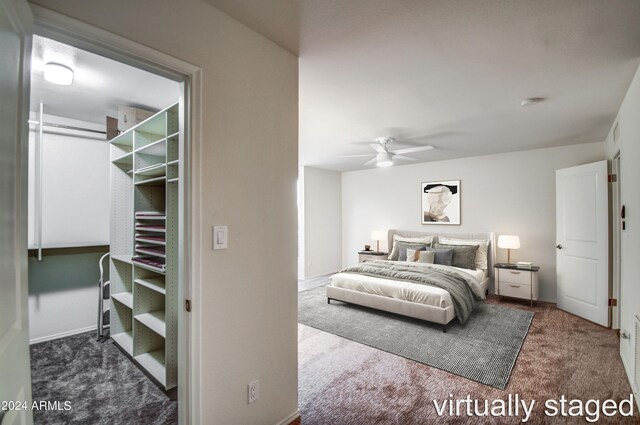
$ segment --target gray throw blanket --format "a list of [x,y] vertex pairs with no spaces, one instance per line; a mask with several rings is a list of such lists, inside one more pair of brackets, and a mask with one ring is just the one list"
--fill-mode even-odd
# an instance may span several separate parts
[[375,260],[377,261],[369,261],[341,270],[345,272],[359,274],[433,286],[443,289],[450,293],[453,303],[455,312],[460,322],[464,324],[473,310],[477,302],[485,298],[480,294],[476,293],[465,280],[453,271],[415,266],[404,264],[395,264],[390,262]]

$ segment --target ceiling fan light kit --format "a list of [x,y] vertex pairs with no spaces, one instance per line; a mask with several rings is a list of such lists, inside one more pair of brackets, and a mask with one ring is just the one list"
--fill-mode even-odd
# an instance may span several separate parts
[[384,168],[385,167],[389,167],[393,165],[393,163],[391,155],[387,152],[381,152],[376,155],[376,166]]

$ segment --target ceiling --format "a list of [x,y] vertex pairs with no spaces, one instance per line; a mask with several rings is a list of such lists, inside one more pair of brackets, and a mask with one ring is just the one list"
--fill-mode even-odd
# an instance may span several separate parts
[[[32,56],[31,97],[31,111],[37,111],[42,101],[44,113],[87,122],[105,125],[107,115],[117,117],[117,109],[119,105],[133,106],[150,110],[160,110],[178,101],[180,92],[178,83],[131,66],[39,36],[34,36]],[[55,85],[44,80],[43,69],[46,62],[53,62],[65,65],[74,70],[74,80],[72,85],[68,86]]]
[[[604,141],[639,62],[640,52],[640,2],[636,0],[529,0],[460,0],[456,1],[424,0],[206,0],[220,9],[293,52],[299,51],[300,161],[302,165],[342,171],[360,169],[367,158],[340,158],[341,155],[368,154],[372,149],[356,142],[372,142],[379,136],[390,136],[416,144],[431,144],[435,150],[411,154],[423,161],[429,161],[590,142]],[[531,107],[520,107],[521,100],[534,96],[545,97],[546,101]],[[273,16],[275,10],[286,10],[287,23]],[[396,142],[395,148],[407,147]]]

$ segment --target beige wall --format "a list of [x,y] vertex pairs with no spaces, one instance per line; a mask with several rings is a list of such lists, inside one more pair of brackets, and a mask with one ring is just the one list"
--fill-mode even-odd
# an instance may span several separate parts
[[[193,218],[200,221],[202,230],[202,254],[200,266],[202,279],[201,391],[203,424],[277,424],[297,411],[296,189],[297,167],[297,58],[206,3],[198,0],[116,0],[99,2],[80,0],[35,0],[36,3],[151,47],[202,68],[202,129],[203,143],[201,155],[202,173],[201,190],[202,210],[191,212]],[[229,225],[229,250],[211,251],[211,227],[215,224]],[[247,405],[247,384],[254,379],[260,379],[260,401]]]
[[[638,165],[640,161],[640,67],[630,85],[619,111],[618,116],[606,140],[605,145],[608,158],[612,158],[620,151],[620,170],[619,177],[621,193],[621,202],[626,208],[626,228],[622,233],[620,242],[621,248],[621,282],[619,302],[620,316],[620,331],[629,333],[631,339],[620,339],[620,353],[632,386],[638,373],[635,369],[636,322],[640,320],[640,300],[640,287],[637,275],[637,263],[640,256],[640,222],[638,218],[640,210],[640,169]],[[616,143],[613,139],[613,130],[616,122],[619,123],[620,138]],[[633,388],[637,397],[639,389],[637,383]]]
[[[343,205],[343,267],[357,262],[357,252],[366,243],[373,243],[370,239],[370,230],[395,228],[428,232],[494,232],[498,234],[516,234],[520,236],[521,249],[512,252],[512,261],[531,261],[541,267],[539,279],[541,300],[556,302],[555,216],[555,170],[576,165],[602,160],[604,156],[603,143],[586,144],[459,159],[343,173],[342,199]],[[440,180],[461,180],[461,226],[422,225],[420,219],[420,183]],[[506,262],[506,250],[497,249],[497,261]],[[386,240],[381,243],[381,249],[388,249]]]
[[342,257],[341,223],[342,217],[341,192],[342,179],[340,172],[323,170],[312,167],[304,167],[304,247],[304,278],[311,278],[336,272],[341,269]]

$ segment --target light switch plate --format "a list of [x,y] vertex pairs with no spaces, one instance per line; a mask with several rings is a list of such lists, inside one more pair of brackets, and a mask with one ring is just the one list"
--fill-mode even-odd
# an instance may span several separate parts
[[214,226],[212,234],[213,238],[213,250],[227,249],[228,245],[228,226]]

